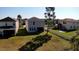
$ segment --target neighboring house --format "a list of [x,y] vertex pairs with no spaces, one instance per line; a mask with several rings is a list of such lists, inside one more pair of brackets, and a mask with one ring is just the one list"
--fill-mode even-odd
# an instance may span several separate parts
[[79,29],[79,20],[69,19],[71,18],[65,18],[67,19],[59,20],[58,19],[58,24],[57,24],[59,29],[64,30],[69,30],[67,31],[72,30]]
[[28,19],[25,21],[26,27],[27,32],[37,32],[44,31],[44,23],[45,25],[44,19],[40,19],[35,17],[31,17],[33,18]]
[[5,18],[0,20],[0,36],[9,36],[16,35],[17,32],[19,28],[19,24],[18,20],[13,19],[9,17],[7,17]]

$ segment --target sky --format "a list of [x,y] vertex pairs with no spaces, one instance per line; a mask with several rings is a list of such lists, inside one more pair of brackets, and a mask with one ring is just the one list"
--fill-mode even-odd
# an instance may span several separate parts
[[[16,18],[19,13],[22,17],[23,18],[29,18],[33,17],[44,18],[44,14],[46,11],[45,12],[45,7],[0,7],[0,19],[1,19],[8,16],[14,18]],[[56,18],[63,19],[64,18],[68,18],[79,19],[79,7],[55,7],[55,10]]]

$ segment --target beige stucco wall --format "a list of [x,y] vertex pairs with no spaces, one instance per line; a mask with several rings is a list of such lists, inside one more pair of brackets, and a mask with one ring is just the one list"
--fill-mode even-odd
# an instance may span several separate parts
[[[28,29],[31,28],[31,27],[36,29],[37,31],[37,27],[44,27],[45,22],[43,21],[45,20],[35,18],[29,19],[26,21],[26,28],[28,32],[33,32]],[[35,25],[33,25],[33,22],[35,22]]]
[[19,28],[19,20],[16,20],[15,25],[16,26],[15,29],[15,36],[17,32],[18,32]]
[[27,32],[29,30],[28,27],[28,20],[25,20],[25,24]]
[[[76,21],[72,22],[72,19],[70,22],[66,22],[66,24],[63,24],[63,20],[60,20],[59,23],[60,23],[68,30],[78,29],[79,27],[79,21]],[[72,27],[72,28],[71,29],[71,27]]]

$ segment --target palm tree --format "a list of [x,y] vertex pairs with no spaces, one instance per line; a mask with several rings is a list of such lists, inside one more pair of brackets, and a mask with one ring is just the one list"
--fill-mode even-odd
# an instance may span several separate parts
[[[46,13],[44,13],[45,17],[47,21],[47,33],[48,35],[49,27],[50,26],[53,24],[54,24],[54,20],[56,16],[55,17],[55,13],[54,10],[55,12],[55,7],[46,7],[45,10],[46,8]],[[52,21],[53,21],[53,22],[52,23]]]

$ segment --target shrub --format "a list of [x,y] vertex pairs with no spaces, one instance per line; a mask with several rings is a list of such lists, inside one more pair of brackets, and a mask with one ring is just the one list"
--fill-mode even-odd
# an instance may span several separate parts
[[50,40],[52,36],[48,35],[44,35],[42,36],[41,34],[40,36],[36,36],[38,37],[32,39],[32,41],[27,43],[22,47],[18,50],[23,51],[31,51],[35,50],[39,47],[43,45],[43,43],[44,43]]
[[18,34],[17,32],[16,36],[24,36],[28,33],[27,32],[25,28],[23,29],[19,29]]

